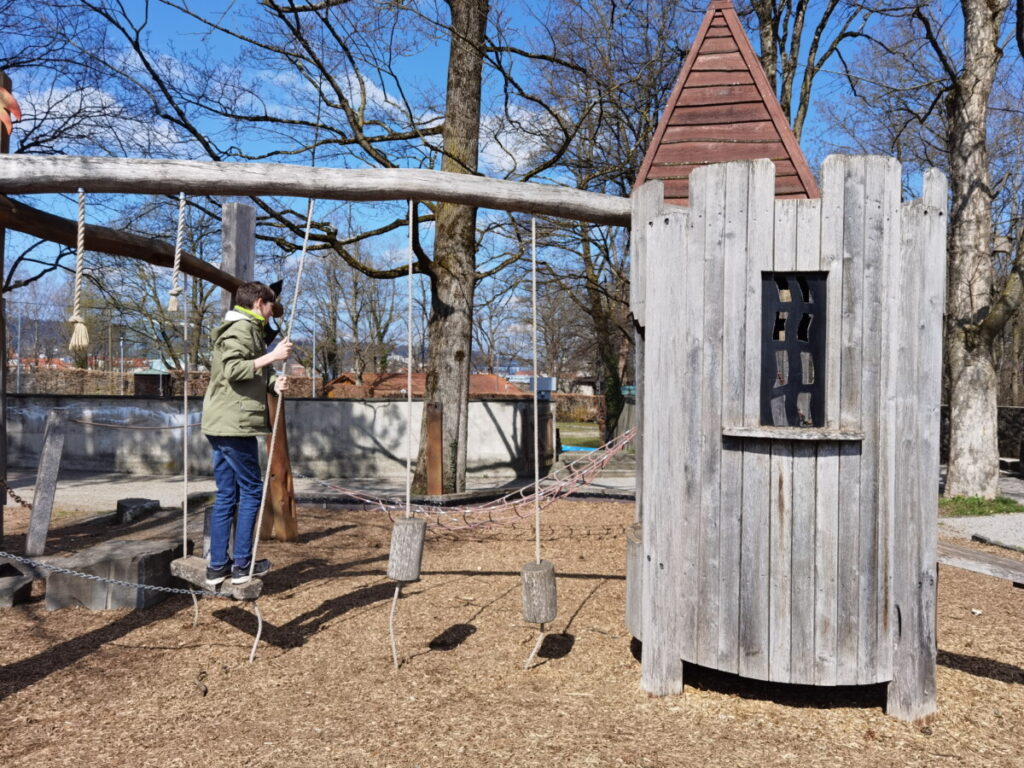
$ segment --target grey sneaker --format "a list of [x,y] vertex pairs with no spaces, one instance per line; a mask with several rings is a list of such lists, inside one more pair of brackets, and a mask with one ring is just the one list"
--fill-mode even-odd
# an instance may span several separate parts
[[206,574],[206,584],[211,587],[219,585],[231,574],[232,570],[230,564],[226,564],[219,568],[207,567]]
[[[238,585],[244,584],[250,581],[249,564],[243,567],[235,566],[231,571],[231,584]],[[259,578],[266,574],[271,568],[271,562],[266,559],[261,559],[256,561],[252,576]]]

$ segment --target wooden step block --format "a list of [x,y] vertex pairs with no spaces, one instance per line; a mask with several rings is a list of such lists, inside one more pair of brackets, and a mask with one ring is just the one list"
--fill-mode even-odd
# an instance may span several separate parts
[[206,584],[207,561],[199,556],[191,556],[173,560],[170,565],[171,574],[198,588],[229,596],[237,600],[254,600],[260,596],[262,589],[262,580],[254,577],[244,584],[236,585],[231,583],[230,576],[214,588]]

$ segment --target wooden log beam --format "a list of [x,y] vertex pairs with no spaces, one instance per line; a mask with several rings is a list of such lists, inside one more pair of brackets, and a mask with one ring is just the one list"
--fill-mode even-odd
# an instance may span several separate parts
[[81,187],[92,193],[178,194],[203,195],[291,196],[358,201],[403,200],[408,199],[459,203],[494,209],[545,215],[602,224],[629,226],[631,205],[628,199],[553,185],[497,180],[484,177],[419,169],[337,169],[278,164],[82,157],[78,156],[10,156],[0,158],[0,193],[48,193],[71,192]]
[[[149,238],[101,226],[87,224],[85,231],[85,245],[88,250],[119,256],[134,258],[159,266],[172,268],[174,256],[174,245],[155,238]],[[74,248],[77,240],[77,222],[54,215],[0,195],[0,228],[6,228]],[[182,252],[182,271],[232,292],[241,284],[241,280],[186,252]]]

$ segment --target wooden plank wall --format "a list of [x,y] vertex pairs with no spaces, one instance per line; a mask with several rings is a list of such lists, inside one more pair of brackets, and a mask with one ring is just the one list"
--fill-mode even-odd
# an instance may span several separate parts
[[[775,200],[773,163],[765,160],[707,166],[693,171],[690,216],[660,213],[649,222],[646,280],[646,439],[643,478],[658,478],[644,488],[642,630],[644,634],[644,688],[661,693],[682,689],[678,658],[756,679],[822,685],[864,684],[894,680],[915,681],[889,696],[893,712],[919,713],[918,700],[934,693],[934,653],[922,656],[921,644],[934,634],[934,523],[923,510],[934,510],[937,497],[937,419],[943,273],[926,262],[944,252],[937,180],[930,181],[931,203],[900,204],[901,172],[897,162],[880,157],[830,157],[823,166],[823,200]],[[762,271],[827,271],[827,353],[824,368],[827,422],[837,439],[780,439],[742,433],[760,425]],[[894,662],[894,600],[900,607],[904,634]]]

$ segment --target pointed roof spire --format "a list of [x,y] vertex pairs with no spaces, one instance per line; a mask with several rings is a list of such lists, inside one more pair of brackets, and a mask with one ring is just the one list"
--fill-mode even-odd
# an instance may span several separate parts
[[746,36],[730,0],[711,0],[692,47],[681,70],[637,177],[635,188],[652,179],[664,180],[666,202],[688,206],[689,174],[695,166],[735,160],[771,158],[776,166],[776,196],[786,198],[817,198],[819,191],[811,171],[763,69]]

